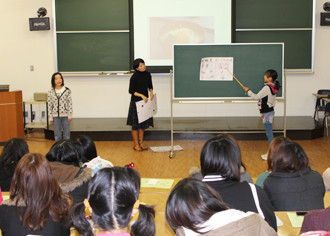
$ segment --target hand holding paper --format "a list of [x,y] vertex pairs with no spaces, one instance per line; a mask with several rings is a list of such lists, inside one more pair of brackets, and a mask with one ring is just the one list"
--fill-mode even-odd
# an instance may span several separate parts
[[136,102],[137,113],[138,119],[138,123],[141,123],[146,120],[154,116],[157,112],[157,99],[156,94],[154,94],[153,99],[148,99],[146,103],[144,100],[143,100]]

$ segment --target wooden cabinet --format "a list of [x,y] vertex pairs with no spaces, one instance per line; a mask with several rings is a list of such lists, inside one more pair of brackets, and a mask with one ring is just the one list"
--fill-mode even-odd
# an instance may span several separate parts
[[24,127],[23,112],[22,91],[14,91],[10,92],[0,92],[0,143],[5,142],[12,138],[17,137],[24,138]]

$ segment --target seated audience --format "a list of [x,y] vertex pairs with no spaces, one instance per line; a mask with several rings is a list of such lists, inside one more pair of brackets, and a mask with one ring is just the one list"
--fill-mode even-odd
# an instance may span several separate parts
[[106,167],[113,167],[112,163],[98,156],[97,153],[94,141],[88,136],[84,135],[82,135],[78,137],[74,143],[80,155],[80,161],[83,166],[87,166],[89,168],[93,170],[93,175],[100,169]]
[[52,173],[48,161],[40,154],[33,154],[29,153],[22,157],[17,166],[13,177],[10,192],[10,199],[3,201],[0,207],[0,227],[3,236],[12,235],[18,236],[33,235],[48,235],[46,236],[70,235],[70,230],[68,226],[69,213],[72,203],[72,198],[68,195],[63,193]]
[[268,167],[271,171],[271,172],[264,182],[264,189],[268,195],[276,211],[307,211],[317,209],[323,209],[324,205],[323,198],[325,194],[325,189],[322,177],[318,172],[312,170],[309,166],[309,161],[307,156],[303,149],[299,144],[292,141],[287,140],[283,142],[278,142],[278,147],[269,155],[268,162]]
[[[83,203],[77,204],[72,210],[71,215],[71,219],[75,228],[84,236],[100,235],[141,236],[151,236],[155,235],[155,226],[153,218],[155,214],[154,209],[149,206],[141,204],[138,199],[140,188],[140,177],[137,171],[133,169],[124,167],[115,167],[111,168],[104,168],[98,171],[93,177],[89,184],[88,191],[88,196]],[[87,218],[91,219],[90,223]]]
[[240,149],[236,141],[231,135],[222,134],[208,140],[204,145],[201,152],[201,166],[202,174],[204,177],[203,182],[207,183],[219,193],[225,203],[231,208],[237,209],[245,212],[250,211],[258,213],[268,222],[271,227],[277,230],[276,219],[272,205],[266,193],[258,186],[256,186],[245,181],[240,183],[240,176],[241,156]]
[[177,236],[188,236],[203,235],[207,236],[218,235],[227,236],[237,235],[252,236],[265,235],[269,236],[278,234],[261,218],[261,216],[255,213],[251,212],[246,213],[242,211],[234,209],[229,209],[223,201],[217,192],[206,184],[195,178],[187,178],[180,181],[171,192],[167,201],[166,208],[166,218],[171,228],[175,231]]
[[330,231],[330,207],[327,207],[329,208],[318,210],[313,210],[309,212],[304,216],[304,220],[302,225],[300,233],[302,233],[310,231],[320,231],[318,230],[326,231]]
[[328,168],[324,171],[323,175],[323,179],[325,186],[326,191],[330,191],[330,168]]
[[19,161],[25,154],[29,152],[28,146],[25,140],[21,138],[13,138],[8,141],[5,145],[2,151],[0,158],[0,186],[2,191],[9,191],[12,178],[13,177],[16,166]]
[[47,154],[46,157],[50,163],[50,166],[54,175],[63,191],[69,194],[73,197],[75,203],[81,202],[87,197],[87,193],[88,183],[92,177],[92,170],[88,168],[79,166],[79,162],[80,158],[77,150],[72,141],[68,140],[61,140],[55,143],[54,143],[50,150]]
[[[286,138],[287,137],[277,137],[275,140],[274,138],[270,145],[267,155],[267,160],[271,159],[270,158],[271,153],[276,152],[276,149],[280,146],[279,144],[290,139]],[[264,180],[267,178],[271,171],[269,168],[268,170],[267,170],[258,176],[258,177],[255,184],[263,188],[264,184]]]

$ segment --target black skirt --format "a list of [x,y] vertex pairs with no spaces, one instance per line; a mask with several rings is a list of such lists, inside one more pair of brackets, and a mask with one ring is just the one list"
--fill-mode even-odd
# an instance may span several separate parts
[[143,129],[144,130],[150,127],[154,127],[153,118],[154,117],[152,117],[145,121],[141,123],[138,123],[138,120],[136,106],[135,101],[131,101],[130,103],[127,120],[127,125],[133,126],[132,127],[132,131],[133,130]]

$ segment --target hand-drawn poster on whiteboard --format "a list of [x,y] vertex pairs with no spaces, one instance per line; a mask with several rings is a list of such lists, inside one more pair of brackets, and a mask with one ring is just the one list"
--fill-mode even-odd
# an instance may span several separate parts
[[232,81],[233,79],[232,73],[233,71],[233,57],[206,57],[201,59],[200,72],[200,81]]

